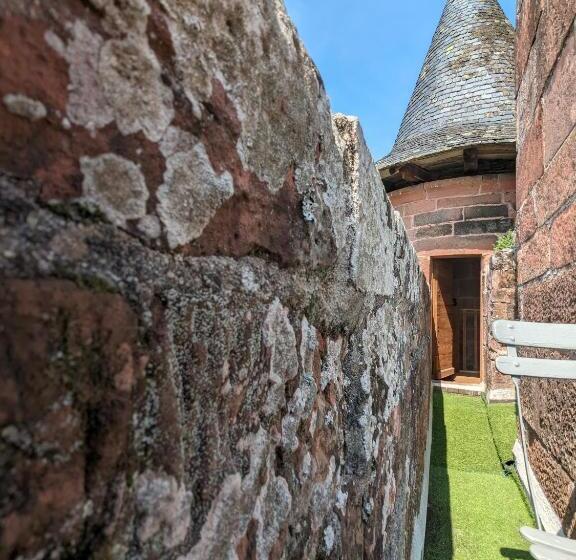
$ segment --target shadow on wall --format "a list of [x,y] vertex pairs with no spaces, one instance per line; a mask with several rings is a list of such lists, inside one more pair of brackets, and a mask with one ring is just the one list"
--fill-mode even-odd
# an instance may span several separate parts
[[427,517],[427,528],[425,545],[424,560],[449,560],[453,558],[454,548],[452,537],[452,527],[450,501],[450,491],[447,464],[447,440],[446,427],[444,419],[444,401],[442,392],[435,390],[433,401],[433,428],[430,473],[430,490]]

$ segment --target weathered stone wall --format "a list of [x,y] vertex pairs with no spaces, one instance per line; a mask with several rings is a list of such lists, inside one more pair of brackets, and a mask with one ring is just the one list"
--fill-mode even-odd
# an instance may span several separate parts
[[[518,46],[517,50],[518,120],[517,198],[519,211],[517,224],[519,317],[525,320],[543,322],[576,323],[576,96],[576,4],[568,0],[553,0],[546,2],[523,0],[518,5]],[[576,538],[576,383],[551,381],[527,381],[522,384],[523,400],[530,433],[530,459],[542,486],[568,534]]]
[[514,400],[514,386],[509,376],[502,375],[496,368],[495,363],[498,356],[507,354],[506,347],[496,341],[491,334],[491,324],[498,319],[516,320],[516,257],[513,250],[503,250],[496,253],[489,259],[485,277],[483,296],[484,300],[484,319],[486,338],[486,343],[484,348],[485,356],[485,376],[487,397],[490,402]]
[[499,235],[512,228],[515,215],[515,174],[493,174],[444,179],[403,188],[389,193],[390,201],[403,218],[409,236],[419,254],[435,252],[453,252],[475,250],[491,251]]
[[430,383],[429,296],[413,250],[386,197],[356,120],[331,114],[322,82],[278,0],[62,0],[58,2],[5,0],[0,5],[0,268],[3,282],[0,297],[0,559],[99,558],[179,560],[237,558],[409,558],[414,520],[418,513],[427,429]]

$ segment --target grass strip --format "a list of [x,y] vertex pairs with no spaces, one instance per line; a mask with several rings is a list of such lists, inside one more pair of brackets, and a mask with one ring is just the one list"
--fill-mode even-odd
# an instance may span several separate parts
[[518,530],[523,525],[532,525],[532,520],[522,495],[511,476],[506,476],[500,462],[512,457],[512,447],[516,437],[516,419],[514,405],[492,405],[487,407],[481,398],[435,392],[433,401],[434,409],[433,440],[430,479],[430,491],[424,560],[492,560],[506,558],[512,560],[530,559],[527,543],[520,537]]
[[[515,460],[513,452],[513,447],[518,435],[518,425],[516,403],[497,403],[489,405],[485,403],[487,411],[487,416],[495,447],[502,465]],[[513,467],[506,469],[510,476],[514,481],[516,485],[531,519],[531,525],[535,526],[535,518],[532,511],[531,504],[514,464]]]

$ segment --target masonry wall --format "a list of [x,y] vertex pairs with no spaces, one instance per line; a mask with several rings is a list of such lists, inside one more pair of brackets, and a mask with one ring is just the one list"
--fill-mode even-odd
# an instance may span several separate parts
[[423,183],[394,191],[389,194],[390,200],[403,219],[410,238],[419,254],[435,251],[442,252],[465,250],[471,249],[484,251],[492,249],[498,236],[512,228],[515,214],[515,174],[495,174],[489,175],[469,176]]
[[[519,210],[517,223],[518,251],[518,286],[519,317],[524,320],[544,322],[576,323],[576,95],[576,3],[566,0],[543,2],[524,0],[518,4],[518,39],[517,58],[518,180],[517,197]],[[522,384],[523,398],[529,430],[531,463],[567,534],[576,538],[576,383],[555,381],[527,381]]]
[[510,377],[501,374],[496,368],[495,361],[499,355],[506,355],[507,351],[505,346],[496,341],[491,334],[491,324],[498,319],[515,320],[516,316],[516,254],[511,250],[503,250],[496,253],[489,258],[485,275],[483,296],[484,302],[484,330],[486,338],[486,343],[483,350],[485,354],[485,377],[487,398],[489,402],[506,401],[514,400],[515,396],[514,387]]
[[186,560],[232,558],[411,558],[413,527],[419,511],[428,423],[430,381],[429,295],[414,252],[385,195],[356,119],[331,115],[322,81],[280,3],[273,0],[160,0],[27,2],[4,0],[0,7],[0,240],[0,558],[94,558]]

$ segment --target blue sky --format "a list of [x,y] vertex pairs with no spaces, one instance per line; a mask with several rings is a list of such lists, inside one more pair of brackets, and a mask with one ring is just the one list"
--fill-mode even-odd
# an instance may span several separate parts
[[[359,116],[369,146],[375,160],[388,153],[392,146],[433,34],[446,0],[317,0],[285,0],[287,8],[309,52],[322,73],[333,111]],[[515,0],[499,0],[510,21],[514,24]]]

